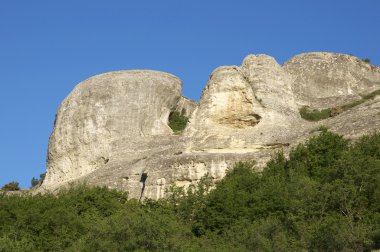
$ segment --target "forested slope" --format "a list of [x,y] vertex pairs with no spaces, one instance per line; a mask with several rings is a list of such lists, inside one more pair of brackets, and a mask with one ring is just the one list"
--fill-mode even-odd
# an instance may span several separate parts
[[220,182],[214,185],[209,177],[204,177],[197,187],[191,187],[186,193],[182,188],[172,187],[166,199],[138,201],[134,199],[128,199],[127,193],[101,188],[92,188],[83,186],[61,191],[58,195],[16,196],[0,195],[0,251],[306,251],[367,251],[380,248],[380,134],[365,136],[354,144],[338,135],[322,129],[320,135],[312,138],[291,151],[288,159],[281,152],[273,157],[261,174],[254,172],[254,162],[237,163]]

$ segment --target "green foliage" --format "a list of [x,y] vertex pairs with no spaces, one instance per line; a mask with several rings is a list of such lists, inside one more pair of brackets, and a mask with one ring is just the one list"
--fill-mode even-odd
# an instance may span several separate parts
[[375,98],[377,95],[380,95],[380,89],[378,90],[376,90],[367,95],[363,95],[362,98],[363,100],[367,100]]
[[7,196],[0,194],[0,251],[232,251],[233,247],[223,243],[217,236],[213,239],[206,237],[198,238],[194,236],[189,225],[179,220],[168,202],[148,200],[142,203],[135,200],[128,200],[126,193],[116,191],[105,188],[92,188],[81,186],[62,191],[57,195],[50,194],[31,196]]
[[128,200],[126,193],[102,188],[76,187],[65,190],[56,195],[16,196],[0,194],[0,251],[367,251],[380,249],[380,134],[367,135],[353,143],[336,134],[330,132],[325,128],[320,128],[320,134],[291,150],[287,159],[283,153],[275,154],[260,174],[256,172],[253,162],[240,162],[227,171],[225,178],[213,185],[211,176],[207,175],[196,185],[188,188],[172,187],[167,190],[168,197],[157,201],[147,200],[140,202],[136,200]]
[[[312,109],[308,106],[303,106],[299,111],[300,114],[303,119],[310,121],[317,121],[332,117],[336,115],[333,112],[334,109],[329,108],[321,110],[316,109]],[[336,108],[334,108],[342,111],[340,112],[342,112],[357,106],[369,100],[373,99],[378,95],[380,95],[380,89],[372,92],[366,95],[362,95],[360,100],[355,101],[348,103]]]
[[38,185],[39,183],[39,179],[36,179],[34,176],[31,181],[31,187],[34,187]]
[[380,90],[376,90],[366,95],[362,95],[361,97],[363,97],[359,100],[346,104],[342,106],[341,107],[344,111],[359,105],[369,100],[373,99],[378,95],[380,95]]
[[346,104],[342,106],[341,107],[342,110],[344,111],[350,109],[363,103],[367,100],[364,99],[359,100],[355,101],[354,101],[350,103]]
[[40,175],[40,179],[39,179],[41,183],[42,183],[46,176],[46,172],[41,174]]
[[184,114],[183,112],[181,113],[177,111],[174,111],[169,114],[169,126],[174,132],[178,133],[185,129],[188,121],[188,119]]
[[9,183],[8,183],[3,186],[2,189],[2,190],[7,191],[16,191],[20,190],[19,183],[14,181]]
[[371,60],[369,58],[365,58],[363,59],[362,60],[362,61],[367,63],[371,63]]
[[307,106],[303,106],[299,111],[302,118],[307,120],[310,121],[318,121],[330,117],[331,111],[331,109],[322,109],[324,110],[311,109]]
[[[254,172],[251,163],[239,163],[229,172],[203,200],[204,204],[202,210],[196,212],[195,216],[187,216],[193,227],[194,234],[204,236],[215,233],[226,241],[241,245],[244,251],[361,251],[380,248],[380,148],[380,133],[364,137],[355,144],[351,144],[341,136],[332,133],[323,128],[319,136],[314,137],[291,151],[288,160],[281,152],[274,156],[260,175]],[[183,198],[179,205],[185,204]]]
[[38,179],[34,177],[32,178],[31,183],[31,188],[32,188],[38,185],[42,184],[43,180],[45,179],[46,173],[47,172],[40,174],[40,179]]
[[233,170],[228,171],[225,178],[217,184],[216,188],[208,194],[203,208],[196,217],[198,223],[197,224],[199,230],[207,230],[216,231],[220,233],[227,227],[231,226],[236,220],[247,217],[250,213],[250,208],[253,207],[252,203],[251,192],[258,186],[259,175],[253,171],[253,163],[238,163]]

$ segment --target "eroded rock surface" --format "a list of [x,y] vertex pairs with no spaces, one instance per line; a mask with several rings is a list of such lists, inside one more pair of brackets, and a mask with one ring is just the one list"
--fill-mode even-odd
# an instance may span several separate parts
[[[139,199],[147,197],[157,199],[165,196],[166,190],[172,185],[187,187],[197,182],[207,173],[215,180],[221,179],[229,168],[239,161],[256,159],[258,171],[267,162],[275,151],[286,151],[314,134],[323,125],[348,137],[356,138],[380,128],[380,98],[375,98],[346,111],[338,111],[334,117],[318,122],[310,122],[300,118],[299,109],[305,105],[315,108],[338,107],[380,88],[380,68],[361,61],[353,56],[330,53],[307,53],[296,56],[281,66],[272,57],[265,55],[249,55],[243,61],[241,66],[218,67],[211,75],[198,103],[181,96],[181,81],[175,76],[163,72],[138,70],[107,73],[93,77],[79,84],[63,102],[57,113],[54,129],[49,142],[47,176],[40,190],[55,190],[71,182],[81,182],[129,191],[131,197]],[[181,134],[175,134],[168,126],[168,118],[171,111],[178,111],[190,118],[186,128]]]
[[[44,182],[45,187],[54,186],[77,178],[90,173],[104,166],[117,154],[119,146],[113,145],[114,141],[123,138],[138,142],[146,137],[152,136],[171,135],[171,130],[167,125],[167,118],[171,110],[175,108],[181,97],[181,81],[176,77],[172,75],[155,71],[123,71],[103,74],[91,78],[79,84],[62,103],[57,113],[54,129],[49,142],[48,159],[47,163],[48,167],[47,175]],[[138,144],[132,147],[137,148]]]
[[324,108],[338,106],[361,98],[360,95],[367,94],[379,88],[380,82],[380,68],[365,62],[353,56],[349,55],[329,53],[322,53],[305,53],[294,57],[285,63],[284,70],[292,76],[291,86],[299,104],[308,105],[314,108]]

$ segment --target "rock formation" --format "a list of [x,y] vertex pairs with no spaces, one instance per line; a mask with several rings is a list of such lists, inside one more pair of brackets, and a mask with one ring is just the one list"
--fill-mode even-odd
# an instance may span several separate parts
[[358,59],[350,55],[326,53],[304,53],[293,58],[286,62],[283,69],[292,76],[292,85],[293,93],[296,97],[297,101],[301,104],[309,105],[316,108],[322,108],[338,106],[346,103],[352,101],[359,99],[361,94],[369,93],[379,88],[380,82],[380,68]]
[[[79,84],[62,103],[57,113],[54,129],[49,142],[46,179],[39,190],[55,190],[72,182],[83,182],[129,191],[130,196],[136,198],[160,198],[165,196],[165,191],[170,185],[185,186],[195,183],[207,173],[215,180],[222,178],[229,167],[241,160],[257,160],[258,171],[275,151],[285,151],[306,139],[322,125],[348,137],[355,138],[380,128],[380,98],[376,97],[346,111],[337,110],[333,117],[317,122],[309,122],[300,117],[299,109],[306,105],[316,109],[334,108],[359,99],[364,95],[380,89],[380,68],[369,64],[349,55],[329,53],[305,53],[292,58],[281,67],[272,57],[264,55],[248,55],[240,66],[218,67],[211,75],[198,103],[181,96],[181,81],[175,76],[163,72],[140,70],[113,72],[95,76]],[[174,111],[182,112],[190,119],[183,133],[175,134],[168,125],[169,114]]]

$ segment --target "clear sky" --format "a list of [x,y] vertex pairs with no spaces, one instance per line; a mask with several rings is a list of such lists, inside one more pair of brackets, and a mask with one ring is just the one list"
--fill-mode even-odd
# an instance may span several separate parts
[[166,0],[138,1],[116,0],[67,0],[63,1],[41,0],[0,0],[0,116],[0,186],[11,181],[19,181],[22,187],[29,187],[32,176],[37,177],[46,170],[46,158],[48,139],[53,127],[55,113],[60,103],[80,81],[97,74],[116,70],[139,69],[149,69],[165,71],[182,78],[184,95],[197,101],[212,70],[221,65],[239,65],[247,54],[268,54],[275,57],[280,64],[301,52],[322,51],[349,53],[361,58],[370,58],[373,64],[380,65],[380,0],[374,0],[260,0],[232,1],[214,0]]

